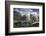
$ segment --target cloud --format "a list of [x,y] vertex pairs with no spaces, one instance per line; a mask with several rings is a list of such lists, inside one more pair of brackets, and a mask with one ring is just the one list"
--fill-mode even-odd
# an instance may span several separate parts
[[25,8],[15,8],[14,12],[15,11],[22,13],[28,13],[35,12],[39,12],[39,10],[37,9]]

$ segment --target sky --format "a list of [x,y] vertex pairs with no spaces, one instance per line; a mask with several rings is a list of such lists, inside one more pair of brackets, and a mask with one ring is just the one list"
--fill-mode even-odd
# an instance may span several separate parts
[[14,11],[20,12],[21,14],[21,12],[24,13],[30,13],[28,12],[32,13],[30,12],[35,12],[39,13],[39,9],[27,8],[14,8]]

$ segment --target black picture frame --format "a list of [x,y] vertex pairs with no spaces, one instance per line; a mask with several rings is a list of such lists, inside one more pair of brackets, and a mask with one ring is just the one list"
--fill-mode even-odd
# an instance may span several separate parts
[[[14,1],[5,1],[5,35],[14,35],[25,34],[36,34],[41,33],[45,33],[45,3],[37,2],[26,2]],[[43,27],[42,26],[43,30],[41,31],[37,31],[29,32],[31,31],[27,32],[22,32],[14,33],[16,32],[12,33],[9,33],[9,22],[10,24],[9,20],[9,16],[10,18],[9,13],[10,13],[9,10],[9,5],[11,4],[15,4],[15,2],[20,3],[32,4],[37,5],[42,5],[43,6],[42,11],[43,16],[42,14],[43,18],[42,16],[43,20],[43,23],[42,21]]]

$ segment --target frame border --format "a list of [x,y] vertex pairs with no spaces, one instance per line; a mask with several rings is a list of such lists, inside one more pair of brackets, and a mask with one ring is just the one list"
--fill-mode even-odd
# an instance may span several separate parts
[[22,34],[20,35],[25,34],[36,34],[41,33],[45,33],[45,3],[37,2],[23,2],[21,1],[21,3],[26,3],[31,4],[29,3],[34,4],[38,5],[36,4],[40,5],[43,5],[42,12],[43,10],[43,16],[42,14],[43,18],[43,31],[39,31],[27,32],[23,32],[13,33],[9,33],[9,13],[8,15],[9,11],[9,6],[11,3],[20,2],[20,1],[5,1],[5,35],[18,35]]

